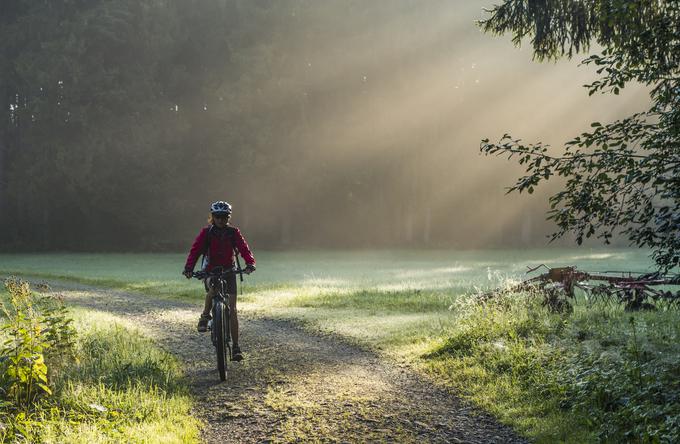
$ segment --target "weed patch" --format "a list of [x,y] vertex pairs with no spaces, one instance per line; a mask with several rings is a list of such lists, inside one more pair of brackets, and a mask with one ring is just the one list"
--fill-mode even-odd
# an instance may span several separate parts
[[561,373],[562,383],[567,389],[565,395],[565,405],[575,413],[585,417],[592,428],[597,431],[598,439],[609,442],[638,441],[643,442],[680,442],[680,382],[677,377],[680,373],[680,348],[677,341],[679,329],[671,327],[675,331],[669,332],[668,328],[656,329],[653,325],[664,324],[664,317],[673,322],[673,316],[668,313],[634,315],[624,314],[603,323],[601,330],[608,337],[615,337],[616,341],[600,341],[587,347],[579,348],[568,353],[564,360],[564,369]]
[[0,306],[4,318],[0,331],[2,335],[2,343],[0,347],[0,388],[2,395],[0,417],[6,425],[0,431],[0,440],[11,439],[30,439],[34,437],[36,427],[32,419],[35,408],[43,403],[45,398],[53,395],[53,385],[52,380],[62,367],[68,364],[68,358],[74,357],[72,352],[75,341],[75,331],[60,300],[44,296],[40,297],[34,295],[27,283],[14,279],[8,279],[5,283],[7,296]]

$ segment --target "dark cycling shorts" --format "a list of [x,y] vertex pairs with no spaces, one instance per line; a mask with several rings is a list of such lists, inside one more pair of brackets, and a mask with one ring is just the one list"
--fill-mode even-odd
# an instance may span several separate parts
[[[237,283],[235,274],[228,274],[225,279],[227,284],[227,293],[231,295],[237,295]],[[213,279],[216,283],[217,279],[215,278],[208,278],[204,280],[204,285],[207,293],[210,289],[209,285],[213,285],[212,284]]]

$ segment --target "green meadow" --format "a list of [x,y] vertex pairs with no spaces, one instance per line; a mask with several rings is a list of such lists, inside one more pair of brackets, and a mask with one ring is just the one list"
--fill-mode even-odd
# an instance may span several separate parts
[[[633,249],[578,249],[543,249],[464,251],[368,251],[346,252],[316,251],[281,252],[257,252],[258,269],[243,285],[244,292],[260,291],[267,288],[300,287],[347,290],[352,289],[404,290],[415,289],[460,293],[474,288],[496,286],[508,277],[522,278],[527,267],[543,264],[550,266],[574,265],[591,271],[624,270],[649,271],[652,264],[645,251]],[[181,276],[186,254],[66,254],[0,254],[0,273],[52,278],[62,278],[174,297],[191,296],[197,287],[195,282],[186,282]]]
[[[482,305],[474,296],[479,291],[498,287],[525,278],[527,268],[543,264],[552,267],[574,265],[585,271],[650,271],[652,264],[645,251],[633,249],[580,249],[469,251],[257,252],[258,270],[240,285],[239,308],[250,315],[291,320],[307,329],[334,334],[413,367],[514,427],[518,432],[538,442],[584,442],[607,441],[672,442],[677,437],[680,423],[680,388],[674,375],[680,374],[680,317],[676,311],[662,308],[654,312],[627,313],[619,306],[589,305],[580,297],[572,314],[553,314],[540,305],[541,296],[532,294],[507,295]],[[41,255],[0,255],[0,274],[62,279],[138,292],[143,295],[196,301],[197,315],[201,299],[201,283],[181,277],[184,254],[45,254]]]

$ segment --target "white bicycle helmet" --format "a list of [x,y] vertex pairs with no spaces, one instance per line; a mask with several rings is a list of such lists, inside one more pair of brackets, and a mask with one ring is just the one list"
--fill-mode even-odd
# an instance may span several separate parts
[[211,204],[210,210],[212,214],[223,214],[230,215],[232,212],[232,207],[228,202],[222,201],[218,201]]

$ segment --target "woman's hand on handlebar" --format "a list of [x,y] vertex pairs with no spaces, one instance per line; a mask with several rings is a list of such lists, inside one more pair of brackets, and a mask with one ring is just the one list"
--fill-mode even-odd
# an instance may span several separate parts
[[194,273],[190,270],[185,270],[181,273],[188,279],[191,279],[193,274]]
[[250,274],[256,270],[256,269],[255,265],[250,264],[246,266],[246,268],[242,271],[245,273],[249,275]]

